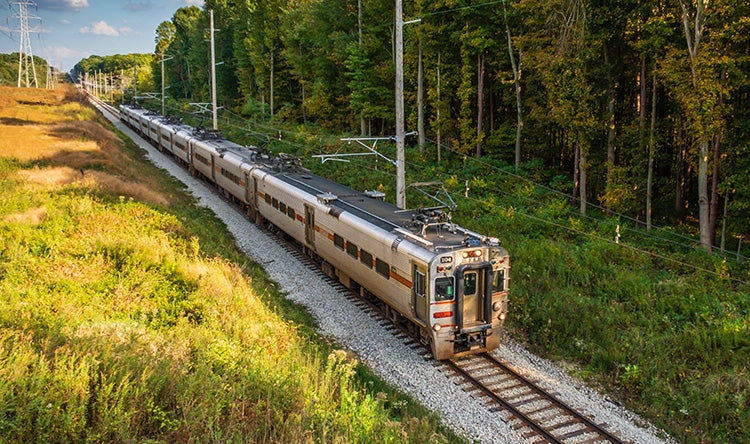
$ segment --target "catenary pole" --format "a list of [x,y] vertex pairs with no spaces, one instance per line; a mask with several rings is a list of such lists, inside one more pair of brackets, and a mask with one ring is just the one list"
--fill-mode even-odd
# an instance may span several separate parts
[[214,19],[213,10],[210,10],[210,34],[211,56],[211,84],[212,106],[213,127],[214,131],[218,129],[216,88],[215,57],[214,36]]
[[397,207],[403,209],[406,207],[405,196],[405,158],[404,145],[405,133],[404,110],[404,99],[403,84],[404,80],[403,63],[403,14],[402,0],[396,0],[395,9],[395,96],[396,130],[397,170],[396,201]]

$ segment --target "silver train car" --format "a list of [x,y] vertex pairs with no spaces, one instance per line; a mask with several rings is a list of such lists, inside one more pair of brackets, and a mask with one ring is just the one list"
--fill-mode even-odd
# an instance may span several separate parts
[[162,151],[170,153],[193,173],[201,175],[214,184],[228,198],[239,204],[258,225],[272,225],[297,242],[307,254],[318,261],[327,274],[364,295],[373,295],[386,304],[387,315],[396,322],[402,322],[418,333],[422,341],[430,346],[434,357],[439,360],[488,351],[498,347],[508,307],[509,255],[496,239],[467,230],[453,223],[447,213],[437,209],[401,210],[383,200],[382,193],[371,191],[360,192],[316,175],[301,167],[299,160],[285,155],[271,156],[257,148],[242,146],[224,139],[215,132],[199,130],[154,114],[137,106],[120,105],[121,120],[141,134]]

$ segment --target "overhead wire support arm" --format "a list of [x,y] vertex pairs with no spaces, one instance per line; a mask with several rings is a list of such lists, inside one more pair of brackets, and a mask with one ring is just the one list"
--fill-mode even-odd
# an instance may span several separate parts
[[[312,157],[321,159],[321,163],[324,163],[329,160],[347,162],[349,161],[342,158],[348,157],[374,155],[379,156],[394,166],[398,167],[398,162],[388,157],[377,151],[376,146],[379,141],[396,141],[396,136],[388,136],[386,137],[363,137],[341,138],[340,140],[349,144],[355,142],[368,150],[370,152],[348,153],[338,153],[317,155],[313,155]],[[416,134],[416,132],[411,132],[404,135],[406,136],[411,136]],[[372,142],[371,146],[364,142]]]

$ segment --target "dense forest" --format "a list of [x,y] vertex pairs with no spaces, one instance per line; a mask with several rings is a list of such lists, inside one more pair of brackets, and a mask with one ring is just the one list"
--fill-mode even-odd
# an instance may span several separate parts
[[[749,230],[750,190],[748,155],[748,48],[750,44],[750,3],[732,0],[590,2],[522,0],[510,1],[418,0],[404,4],[404,59],[407,130],[419,131],[418,144],[437,143],[467,155],[501,160],[519,169],[542,166],[566,173],[569,179],[554,185],[573,197],[582,215],[591,203],[637,218],[650,226],[652,219],[681,223],[691,218],[699,229],[700,244],[707,248],[716,244],[717,224],[726,207],[731,230],[742,235]],[[332,132],[386,136],[394,133],[394,2],[390,0],[251,1],[207,0],[204,9],[184,7],[157,28],[152,84],[161,87],[161,56],[165,56],[165,81],[172,97],[198,101],[210,101],[209,70],[208,9],[215,14],[218,102],[241,113],[303,123],[312,122]],[[106,60],[85,60],[74,68],[82,72],[109,71]]]

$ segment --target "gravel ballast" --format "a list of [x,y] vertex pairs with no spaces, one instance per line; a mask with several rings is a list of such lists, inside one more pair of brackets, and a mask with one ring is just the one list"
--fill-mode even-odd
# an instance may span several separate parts
[[[357,308],[335,288],[329,284],[316,272],[297,260],[280,246],[274,238],[251,223],[235,208],[215,194],[212,187],[193,177],[170,158],[158,151],[118,120],[110,117],[116,127],[147,152],[150,160],[185,184],[202,205],[212,210],[226,225],[235,238],[238,247],[249,257],[264,266],[271,278],[277,282],[289,299],[306,307],[319,322],[321,334],[332,338],[341,346],[352,352],[384,380],[411,396],[441,417],[444,424],[460,436],[477,443],[524,443],[528,442],[507,422],[507,412],[492,412],[483,405],[483,399],[470,396],[420,352],[413,350],[389,332],[374,319]],[[544,388],[556,394],[568,404],[595,419],[596,423],[606,423],[609,430],[626,442],[639,443],[673,443],[666,435],[645,421],[569,375],[557,365],[533,355],[506,335],[500,348],[492,353]]]

